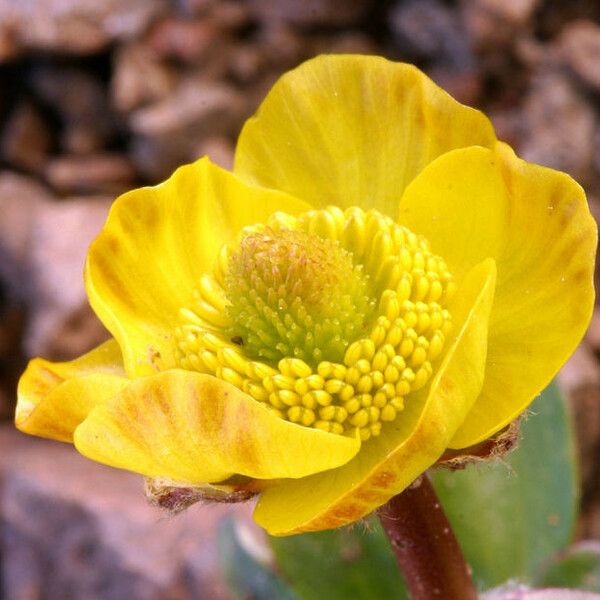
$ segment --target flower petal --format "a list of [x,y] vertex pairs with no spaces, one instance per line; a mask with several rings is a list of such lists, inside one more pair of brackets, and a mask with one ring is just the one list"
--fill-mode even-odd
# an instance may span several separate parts
[[482,113],[458,103],[413,65],[391,62],[377,56],[328,55],[309,60],[280,79],[266,97],[255,116],[246,122],[238,141],[234,171],[252,182],[288,192],[320,208],[330,204],[344,208],[350,206],[377,209],[393,218],[397,217],[399,200],[405,187],[426,165],[439,155],[452,149],[475,145],[492,146],[496,138],[490,122]]
[[204,158],[192,164],[181,167],[165,182],[155,187],[142,188],[126,193],[115,202],[102,232],[91,246],[87,259],[85,275],[87,292],[94,310],[121,345],[126,371],[131,376],[153,374],[157,368],[166,369],[176,366],[173,332],[180,308],[191,305],[193,292],[203,273],[212,272],[213,262],[222,244],[232,239],[243,226],[263,221],[278,209],[294,214],[309,208],[306,204],[282,193],[249,186]]
[[429,239],[435,252],[440,254],[458,277],[483,257],[492,256],[499,266],[496,298],[491,317],[485,382],[479,399],[449,447],[460,448],[476,444],[498,431],[514,419],[551,380],[581,340],[591,316],[594,300],[593,277],[597,235],[595,223],[589,212],[583,189],[566,174],[526,162],[516,157],[507,145],[499,143],[494,151],[482,148],[457,150],[439,158],[425,169],[406,191],[401,203],[401,222]]
[[153,477],[166,477],[177,481],[214,483],[239,474],[259,479],[294,478],[333,468],[345,463],[355,455],[361,445],[358,440],[296,425],[277,417],[262,405],[232,385],[209,375],[179,370],[172,370],[134,381],[110,402],[94,409],[75,432],[75,445],[80,452],[93,460]]
[[456,337],[437,370],[431,385],[407,399],[405,411],[398,416],[397,421],[386,426],[379,437],[372,438],[363,444],[357,456],[343,467],[298,481],[287,481],[267,489],[262,494],[254,514],[254,519],[272,535],[283,535],[339,527],[361,518],[401,491],[437,460],[472,406],[481,388],[486,356],[487,330],[488,317],[493,302],[496,272],[494,260],[486,260],[472,270],[464,280],[452,308],[456,328]]
[[128,383],[123,369],[121,354],[118,344],[113,340],[109,340],[90,352],[72,361],[55,363],[39,358],[33,359],[20,379],[18,387],[18,399],[15,417],[16,427],[25,433],[70,442],[74,430],[85,418],[94,406],[105,401],[114,395]]

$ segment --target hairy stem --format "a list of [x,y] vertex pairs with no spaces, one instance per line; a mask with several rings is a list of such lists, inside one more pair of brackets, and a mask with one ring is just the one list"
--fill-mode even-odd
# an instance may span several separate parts
[[425,474],[405,491],[394,497],[379,510],[379,518],[388,537],[408,587],[412,600],[431,600],[437,598],[448,600],[476,600],[477,596],[471,577],[469,568],[463,557],[461,550],[429,478]]

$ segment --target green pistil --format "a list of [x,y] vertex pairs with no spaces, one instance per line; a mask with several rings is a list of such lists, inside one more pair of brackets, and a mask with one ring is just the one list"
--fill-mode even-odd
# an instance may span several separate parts
[[343,249],[338,242],[299,230],[274,231],[266,229],[244,237],[229,258],[225,290],[228,302],[227,311],[231,323],[230,338],[243,345],[246,356],[274,364],[284,357],[300,358],[313,367],[323,359],[340,361],[349,343],[364,334],[376,302],[368,296],[366,276],[361,265],[353,265],[352,254]]

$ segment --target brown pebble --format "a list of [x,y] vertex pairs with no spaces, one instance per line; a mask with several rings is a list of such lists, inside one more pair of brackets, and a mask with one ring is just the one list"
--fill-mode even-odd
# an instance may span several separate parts
[[576,20],[567,24],[561,33],[559,44],[559,49],[561,56],[565,62],[582,80],[596,91],[600,91],[600,27],[591,21],[583,20]]
[[55,158],[48,163],[44,173],[49,184],[60,194],[117,193],[124,191],[132,185],[135,178],[135,171],[127,157],[120,154],[95,154],[82,156],[66,155]]
[[51,149],[52,141],[51,133],[45,121],[33,105],[27,101],[22,101],[17,105],[8,118],[3,130],[0,142],[0,151],[5,160],[14,166],[29,172],[37,173],[41,171]]

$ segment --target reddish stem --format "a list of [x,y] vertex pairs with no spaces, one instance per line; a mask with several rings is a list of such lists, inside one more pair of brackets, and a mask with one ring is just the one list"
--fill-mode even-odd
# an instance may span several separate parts
[[379,518],[388,537],[408,587],[412,600],[431,600],[437,598],[445,600],[476,600],[477,596],[471,577],[470,570],[464,559],[458,543],[433,487],[427,476],[421,476],[412,486],[393,498],[379,510]]

